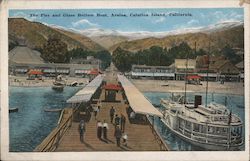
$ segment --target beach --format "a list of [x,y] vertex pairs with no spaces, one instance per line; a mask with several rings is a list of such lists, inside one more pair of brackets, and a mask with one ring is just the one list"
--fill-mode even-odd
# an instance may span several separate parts
[[[161,92],[180,91],[184,91],[185,88],[184,81],[166,80],[144,80],[134,79],[130,79],[138,89],[142,92]],[[227,94],[244,95],[244,89],[243,82],[225,82],[224,84],[220,84],[220,82],[208,82],[208,90],[209,93],[222,93]],[[187,84],[187,91],[200,92],[206,92],[206,84],[207,82],[203,81],[202,80],[202,85],[191,85]]]
[[[130,79],[137,88],[142,92],[165,92],[180,91],[184,91],[185,87],[184,85],[184,81],[168,80],[150,80],[142,79],[144,80],[136,79]],[[220,82],[208,82],[208,90],[209,93],[222,93],[227,94],[244,95],[244,89],[243,82],[225,82],[224,84],[220,84]],[[54,80],[53,78],[43,78],[43,80],[27,80],[27,77],[23,77],[11,76],[9,78],[9,85],[11,86],[32,87],[47,87],[52,85]],[[201,85],[187,85],[187,91],[198,92],[205,92],[206,90],[206,84],[207,82],[203,81]],[[63,80],[65,80],[67,85],[75,81],[79,83],[87,84],[89,80],[88,78],[70,77],[64,77]]]
[[[34,79],[36,80],[27,80],[27,77],[15,76],[9,76],[9,85],[12,86],[29,87],[47,87],[52,86],[53,82],[55,79],[53,78],[43,77],[42,80]],[[63,77],[63,80],[65,80],[67,86],[68,85],[72,83],[72,82],[77,81],[79,83],[87,84],[89,80],[88,78],[72,77]]]

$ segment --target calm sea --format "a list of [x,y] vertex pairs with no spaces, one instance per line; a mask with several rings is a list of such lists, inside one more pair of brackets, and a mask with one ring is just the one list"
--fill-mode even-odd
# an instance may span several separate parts
[[36,146],[40,144],[43,139],[51,132],[51,130],[57,126],[57,122],[60,116],[60,112],[45,112],[44,109],[53,109],[64,108],[66,105],[66,100],[79,90],[79,88],[73,87],[65,87],[64,92],[57,92],[51,89],[51,87],[10,87],[10,103],[10,108],[18,107],[20,111],[13,113],[9,113],[10,133],[10,151],[15,152],[26,152],[33,151]]
[[[16,107],[20,108],[18,112],[9,114],[10,122],[10,151],[15,152],[29,152],[33,151],[36,146],[40,144],[43,139],[50,133],[52,129],[56,127],[57,123],[60,113],[54,112],[45,112],[44,109],[53,108],[57,109],[65,107],[66,105],[65,101],[81,88],[65,87],[64,92],[58,92],[54,91],[49,87],[10,87],[10,108]],[[158,130],[162,135],[166,142],[166,143],[170,145],[172,150],[205,150],[198,147],[196,147],[184,141],[171,133],[163,124],[160,119],[156,119],[155,124]],[[227,96],[228,108],[232,109],[233,113],[237,114],[244,120],[244,96],[228,95],[218,94],[214,94],[214,101],[224,104],[225,100]],[[153,104],[158,105],[160,104],[160,98],[170,98],[170,93],[166,93],[146,92],[145,95]],[[210,93],[208,96],[208,103],[213,99]],[[203,102],[205,102],[205,97],[203,97]],[[204,96],[201,92],[200,94]]]

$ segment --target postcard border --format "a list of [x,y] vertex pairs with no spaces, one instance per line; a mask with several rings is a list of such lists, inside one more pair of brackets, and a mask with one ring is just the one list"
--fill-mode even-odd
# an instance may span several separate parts
[[32,2],[32,6],[30,1],[18,1],[3,2],[0,12],[1,12],[0,23],[1,27],[0,36],[0,46],[1,74],[0,76],[1,82],[0,86],[1,90],[1,158],[4,160],[121,160],[164,160],[208,160],[208,155],[210,160],[238,160],[240,161],[249,159],[249,98],[250,88],[249,71],[250,53],[249,40],[250,34],[249,27],[249,5],[244,4],[244,10],[245,46],[245,113],[245,142],[246,146],[245,151],[229,152],[61,152],[42,153],[33,152],[27,153],[17,152],[19,153],[9,152],[9,133],[8,112],[8,52],[8,29],[8,9],[68,9],[72,8],[76,9],[93,8],[99,9],[104,8],[207,8],[214,7],[212,8],[220,7],[224,8],[231,7],[240,7],[238,1],[230,1],[220,0],[206,1],[205,5],[203,0],[194,1],[186,0],[177,0],[169,2],[163,1],[112,1],[63,1],[50,1],[49,5],[46,1],[42,1]]

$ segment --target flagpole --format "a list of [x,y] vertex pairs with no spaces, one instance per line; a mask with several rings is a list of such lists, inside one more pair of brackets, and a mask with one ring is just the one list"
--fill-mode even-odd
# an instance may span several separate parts
[[187,75],[188,61],[188,54],[187,52],[186,59],[186,65],[185,76],[184,81],[185,79],[185,87],[184,92],[185,90],[184,95],[184,104],[186,104],[186,95],[187,81]]
[[232,110],[230,110],[228,123],[229,127],[229,131],[228,140],[228,150],[230,148],[231,140],[231,120],[232,114]]
[[205,107],[207,107],[207,102],[208,88],[208,75],[210,60],[210,40],[209,43],[209,49],[207,57],[208,61],[207,59],[207,75],[206,88],[206,98]]

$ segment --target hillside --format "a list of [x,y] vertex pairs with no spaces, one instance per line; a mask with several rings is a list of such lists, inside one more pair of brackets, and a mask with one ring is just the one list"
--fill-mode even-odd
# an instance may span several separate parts
[[76,34],[72,32],[59,30],[48,26],[38,22],[32,22],[27,20],[23,18],[9,18],[8,22],[9,34],[9,42],[10,46],[25,45],[28,47],[33,48],[41,48],[46,42],[49,36],[55,36],[59,38],[65,43],[67,44],[68,48],[68,50],[79,47],[85,49],[95,51],[104,50],[101,46],[94,42],[89,38],[85,36]]
[[92,40],[99,44],[103,47],[108,50],[108,49],[116,44],[118,44],[122,42],[125,42],[129,39],[123,36],[119,36],[111,35],[109,36],[99,36],[91,37]]
[[197,49],[202,49],[200,48],[207,50],[209,46],[209,40],[212,40],[210,41],[211,49],[213,50],[217,50],[221,49],[227,44],[228,44],[234,48],[243,48],[244,44],[244,30],[243,25],[239,25],[231,28],[227,28],[218,30],[215,30],[211,32],[202,32],[202,31],[191,33],[172,35],[166,36],[162,38],[151,37],[142,39],[123,42],[120,43],[113,46],[109,48],[109,51],[112,52],[118,47],[134,52],[140,50],[147,49],[153,46],[158,46],[166,48],[170,48],[171,47],[179,44],[182,42],[187,42],[190,47],[193,48],[195,47],[195,41],[197,45]]

